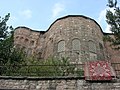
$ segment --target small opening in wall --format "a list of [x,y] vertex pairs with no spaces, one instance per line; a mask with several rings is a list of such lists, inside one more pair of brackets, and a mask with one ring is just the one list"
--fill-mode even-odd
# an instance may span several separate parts
[[23,41],[24,38],[22,37],[20,37],[20,41]]
[[94,30],[92,28],[92,34],[94,34]]
[[28,39],[25,39],[25,42],[28,42]]
[[23,39],[23,37],[19,38],[22,39]]
[[18,37],[20,36],[16,36],[16,39],[20,38]]
[[31,41],[30,44],[33,45],[34,45],[34,41]]

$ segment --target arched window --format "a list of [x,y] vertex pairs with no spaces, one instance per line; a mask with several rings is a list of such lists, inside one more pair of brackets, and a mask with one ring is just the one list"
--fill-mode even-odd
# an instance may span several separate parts
[[100,47],[99,51],[100,49],[99,58],[100,59],[102,59],[100,60],[104,59],[104,53],[103,46],[100,42],[99,45],[99,49]]
[[79,63],[81,63],[81,59],[80,54],[81,56],[80,49],[80,40],[76,38],[77,39],[73,39],[72,42],[72,57],[71,55],[72,59],[72,62]]
[[23,41],[27,44],[28,44],[29,40],[27,38]]
[[94,42],[90,40],[88,43],[89,47],[90,60],[96,60],[97,58],[96,50],[96,46]]
[[80,43],[79,39],[74,39],[72,42],[72,49],[75,50],[79,51],[80,49]]
[[88,44],[89,44],[89,51],[93,53],[96,53],[96,46],[94,42],[90,40]]
[[59,42],[58,45],[58,52],[62,52],[65,51],[65,40],[64,42],[63,40]]
[[24,38],[22,37],[20,37],[20,41],[23,42]]
[[30,40],[30,44],[32,47],[35,43],[36,42],[32,40],[31,42]]
[[100,42],[99,44],[100,50],[103,50],[103,46]]
[[26,42],[30,41],[26,38],[25,41]]

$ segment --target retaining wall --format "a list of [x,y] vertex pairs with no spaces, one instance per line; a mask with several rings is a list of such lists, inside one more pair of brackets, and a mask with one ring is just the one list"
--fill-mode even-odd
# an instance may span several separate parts
[[84,77],[50,77],[46,78],[42,77],[43,78],[37,77],[9,77],[4,76],[0,77],[0,90],[120,90],[120,80],[119,78],[115,80],[111,81],[97,82],[97,81],[92,82],[86,81],[85,82]]

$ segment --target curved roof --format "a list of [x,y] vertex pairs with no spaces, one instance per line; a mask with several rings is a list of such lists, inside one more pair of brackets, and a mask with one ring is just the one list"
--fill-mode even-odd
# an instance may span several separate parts
[[102,29],[98,23],[93,19],[85,16],[83,15],[68,15],[63,17],[62,17],[55,20],[50,26],[46,32],[49,31],[49,30],[54,24],[55,23],[60,20],[70,17],[82,17],[86,19],[94,21],[99,27],[102,33],[104,34],[103,30]]
[[94,21],[99,27],[102,33],[105,34],[100,26],[94,19],[87,17],[83,15],[69,15],[62,17],[55,20],[49,27],[46,31],[36,31],[24,26],[20,26],[14,29],[23,28],[28,29],[32,31],[39,32],[44,34],[44,33],[49,31],[49,30],[57,21],[70,17],[82,17],[86,19]]
[[20,27],[16,27],[15,30],[21,28],[27,29],[34,32],[39,32],[44,34],[46,31],[41,31],[33,30],[27,27],[23,26],[18,26]]

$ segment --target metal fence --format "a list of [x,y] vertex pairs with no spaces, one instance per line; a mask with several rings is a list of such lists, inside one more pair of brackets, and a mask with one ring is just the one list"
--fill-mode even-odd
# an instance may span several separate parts
[[[84,74],[84,64],[71,64],[69,65],[0,65],[0,75],[3,76],[83,76]],[[117,76],[120,76],[120,63],[113,63],[111,64],[116,73]]]
[[50,76],[83,76],[84,70],[83,72],[84,64],[72,64],[70,65],[0,65],[0,75],[5,76],[43,76],[41,77]]

